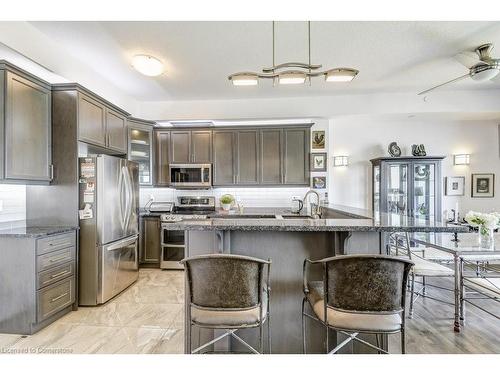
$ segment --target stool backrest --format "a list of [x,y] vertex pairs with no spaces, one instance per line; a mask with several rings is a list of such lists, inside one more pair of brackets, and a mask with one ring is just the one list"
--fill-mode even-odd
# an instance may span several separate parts
[[325,296],[328,306],[342,310],[380,313],[402,311],[405,305],[405,294],[408,276],[413,262],[389,256],[363,255],[352,255],[350,256],[341,256],[325,259]]
[[192,303],[198,306],[209,308],[245,308],[257,306],[262,300],[264,266],[270,263],[259,259],[241,256],[214,254],[187,258],[182,261],[186,267],[187,276],[190,298]]

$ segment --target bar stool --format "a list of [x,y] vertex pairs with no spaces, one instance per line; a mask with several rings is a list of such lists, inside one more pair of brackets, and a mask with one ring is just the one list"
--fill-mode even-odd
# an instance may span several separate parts
[[[326,329],[326,353],[335,353],[349,342],[355,340],[376,350],[380,353],[389,353],[378,346],[378,334],[401,333],[401,352],[405,353],[405,316],[406,292],[408,275],[413,264],[411,261],[389,256],[373,255],[349,255],[333,257],[315,261],[305,259],[303,269],[303,283],[304,298],[302,304],[303,349],[306,354],[306,316],[322,324]],[[329,342],[328,335],[330,328],[347,336],[345,340],[329,352]],[[308,281],[308,270],[310,265],[321,265],[323,269],[323,281]],[[357,337],[359,333],[377,334],[377,346]],[[306,302],[311,307],[313,315],[305,312]]]
[[[187,258],[181,261],[185,266],[189,297],[186,301],[187,322],[186,343],[190,354],[198,353],[207,347],[228,336],[232,337],[240,342],[253,353],[262,354],[264,349],[264,324],[267,319],[268,352],[271,353],[270,294],[270,272],[271,262],[255,258],[244,256],[220,254],[212,254]],[[227,332],[193,350],[191,344],[191,332],[193,325],[200,328],[223,329]],[[237,330],[246,328],[259,328],[259,345],[258,350],[253,347],[236,334]]]

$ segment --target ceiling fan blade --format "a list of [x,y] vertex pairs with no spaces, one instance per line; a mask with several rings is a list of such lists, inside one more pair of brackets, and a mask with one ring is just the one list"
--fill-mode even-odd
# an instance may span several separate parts
[[455,60],[459,62],[461,64],[470,69],[471,67],[475,65],[481,61],[477,53],[475,52],[469,51],[465,51],[460,53],[459,53],[454,56]]
[[467,75],[464,75],[446,82],[438,85],[426,90],[419,93],[418,94],[418,95],[422,95],[448,84],[456,82],[464,79],[470,77],[470,74],[465,74]]

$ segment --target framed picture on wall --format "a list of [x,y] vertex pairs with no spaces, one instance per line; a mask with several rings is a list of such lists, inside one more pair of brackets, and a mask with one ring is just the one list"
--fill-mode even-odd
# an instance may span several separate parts
[[312,131],[312,149],[325,149],[325,131],[323,130],[319,131]]
[[490,198],[494,197],[494,188],[495,190],[494,181],[495,174],[491,173],[487,174],[472,174],[471,189],[471,197],[476,198]]
[[464,176],[461,176],[457,177],[445,177],[445,195],[448,196],[464,196],[465,194],[465,178]]
[[326,189],[326,176],[316,176],[312,177],[312,188],[315,189]]
[[327,168],[327,153],[312,153],[311,156],[311,163],[310,168],[311,172],[326,172]]

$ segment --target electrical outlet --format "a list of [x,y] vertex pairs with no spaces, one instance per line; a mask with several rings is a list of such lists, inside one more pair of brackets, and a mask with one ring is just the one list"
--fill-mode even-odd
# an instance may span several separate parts
[[297,196],[292,196],[291,199],[294,200],[298,200],[302,198],[298,196]]

